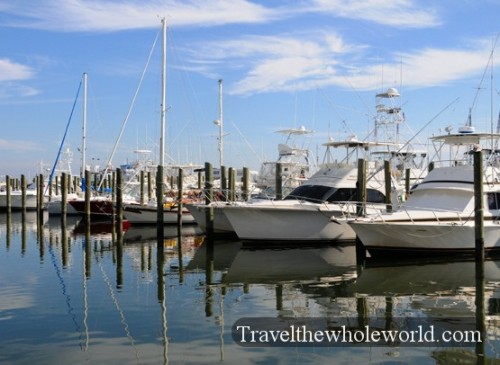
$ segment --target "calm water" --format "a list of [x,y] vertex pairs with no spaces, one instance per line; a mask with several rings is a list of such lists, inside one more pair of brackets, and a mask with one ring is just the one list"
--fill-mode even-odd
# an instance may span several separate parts
[[[12,214],[10,221],[4,213],[0,213],[0,364],[332,364],[453,364],[500,363],[500,260],[486,261],[484,287],[475,281],[475,262],[408,262],[396,264],[367,261],[363,267],[356,266],[354,246],[326,246],[311,248],[249,249],[237,241],[216,241],[212,249],[194,227],[184,227],[180,240],[175,227],[165,229],[166,238],[160,251],[155,236],[156,228],[130,228],[123,236],[123,246],[118,245],[106,226],[93,227],[90,236],[84,234],[76,219],[68,219],[66,227],[61,229],[60,219],[50,219],[38,227],[35,214],[28,213],[23,225],[20,214]],[[234,322],[246,317],[321,319],[331,323],[343,318],[385,318],[386,323],[403,318],[471,318],[488,335],[484,346],[471,345],[458,347],[352,346],[243,347],[235,343],[231,333]],[[480,309],[484,304],[484,316],[475,310],[478,297]],[[484,352],[486,357],[475,355]]]

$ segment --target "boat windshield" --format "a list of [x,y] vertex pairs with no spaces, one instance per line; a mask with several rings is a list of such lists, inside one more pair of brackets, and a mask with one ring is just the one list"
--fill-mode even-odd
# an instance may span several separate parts
[[[357,188],[337,188],[318,185],[302,185],[293,190],[289,195],[285,197],[285,200],[302,200],[317,203],[321,203],[325,202],[332,203],[340,202],[357,201]],[[385,203],[385,198],[384,194],[377,190],[373,189],[367,189],[367,202],[374,203]]]
[[336,188],[326,186],[316,185],[301,185],[293,190],[293,191],[283,199],[288,200],[303,200],[311,202],[318,203],[324,202],[335,192]]

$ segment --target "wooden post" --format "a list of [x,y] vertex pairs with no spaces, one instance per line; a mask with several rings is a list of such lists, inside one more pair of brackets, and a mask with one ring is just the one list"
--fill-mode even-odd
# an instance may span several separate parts
[[157,236],[159,241],[163,242],[164,236],[164,214],[163,201],[164,197],[163,178],[163,166],[159,164],[157,168],[156,183],[156,190],[157,212]]
[[182,226],[183,203],[182,198],[183,200],[183,169],[179,167],[178,176],[178,203],[177,222],[178,226]]
[[67,182],[68,176],[67,174],[63,172],[61,176],[61,215],[62,217],[66,217],[67,211]]
[[37,211],[39,215],[39,222],[42,223],[43,221],[43,213],[44,193],[44,181],[43,174],[40,174],[39,177],[39,194],[37,194],[37,197],[39,210]]
[[391,173],[391,166],[390,161],[386,160],[384,162],[384,173],[385,191],[385,195],[386,211],[388,212],[392,212],[391,191],[392,184]]
[[226,201],[228,200],[227,177],[227,170],[226,166],[221,166],[220,169],[220,176],[221,182],[220,184],[222,196],[222,201]]
[[213,238],[214,228],[214,215],[213,206],[209,204],[213,201],[213,169],[210,163],[206,162],[205,165],[205,204],[210,206],[206,210],[206,233],[208,238],[211,239]]
[[145,201],[145,195],[144,186],[145,180],[144,182],[145,177],[144,172],[142,169],[140,172],[140,205],[144,205]]
[[405,192],[407,198],[410,194],[410,183],[411,171],[408,167],[406,170],[405,168]]
[[202,172],[200,169],[198,172],[198,186],[197,184],[198,189],[201,189],[202,187]]
[[362,216],[365,212],[366,198],[366,163],[364,159],[358,159],[358,168],[357,191],[357,210],[356,212],[358,216]]
[[234,174],[234,170],[231,166],[228,170],[228,201],[234,201],[234,192],[235,194],[234,187],[235,183],[234,180],[235,176]]
[[6,210],[9,215],[11,212],[12,207],[11,186],[11,180],[9,175],[7,175],[5,181],[6,179]]
[[474,196],[475,218],[475,242],[476,260],[483,262],[485,257],[484,252],[484,219],[483,186],[483,166],[482,151],[474,151]]
[[21,207],[23,214],[23,216],[26,212],[26,190],[27,188],[26,179],[25,175],[21,175]]
[[148,171],[147,174],[147,184],[148,196],[148,200],[149,202],[152,198],[152,180],[151,171]]
[[276,200],[281,200],[283,199],[283,195],[282,170],[282,164],[280,163],[276,163],[276,167],[275,186],[275,196]]
[[242,197],[243,201],[247,201],[249,198],[249,170],[247,167],[243,167],[243,178]]
[[84,177],[85,181],[84,182],[84,192],[85,200],[84,217],[84,221],[85,225],[89,226],[91,221],[90,218],[90,209],[91,187],[91,175],[89,170],[85,170]]
[[116,172],[116,209],[117,219],[116,218],[118,242],[122,238],[123,234],[123,178],[121,169],[117,167]]

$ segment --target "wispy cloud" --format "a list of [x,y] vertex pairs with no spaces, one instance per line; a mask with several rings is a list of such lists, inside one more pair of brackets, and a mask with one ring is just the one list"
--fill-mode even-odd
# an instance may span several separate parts
[[34,75],[34,71],[31,67],[18,63],[6,58],[0,58],[0,81],[4,81],[25,80],[30,78]]
[[[462,49],[428,48],[386,55],[389,61],[374,61],[370,54],[371,48],[367,46],[347,43],[338,35],[332,32],[316,32],[307,34],[244,37],[223,42],[205,44],[199,51],[199,55],[211,55],[203,70],[210,69],[211,63],[217,60],[218,68],[230,69],[233,65],[237,65],[239,71],[243,71],[243,76],[227,89],[230,93],[238,95],[247,95],[266,92],[305,90],[321,87],[336,86],[348,88],[354,87],[359,90],[372,90],[379,87],[383,74],[390,77],[397,75],[398,82],[402,69],[405,87],[420,88],[438,86],[476,75],[483,70],[488,60],[491,46],[489,40],[477,41]],[[204,47],[211,50],[210,54]]]
[[0,150],[7,150],[10,152],[18,152],[35,151],[39,151],[43,149],[36,143],[30,141],[16,140],[10,140],[0,139]]
[[384,25],[411,28],[420,28],[438,26],[441,22],[437,12],[428,2],[422,7],[422,1],[404,0],[312,0],[311,4],[314,10],[319,12],[331,14],[333,16],[354,19],[360,19]]
[[139,0],[118,1],[86,0],[28,0],[12,3],[3,11],[18,16],[16,20],[6,25],[67,32],[78,31],[117,31],[129,29],[150,28],[158,26],[157,18],[165,17],[170,25],[181,26],[210,26],[237,23],[258,23],[271,20],[281,16],[281,9],[272,9],[244,0],[234,0],[230,1],[220,0],[207,1],[199,0],[154,0],[146,2]]

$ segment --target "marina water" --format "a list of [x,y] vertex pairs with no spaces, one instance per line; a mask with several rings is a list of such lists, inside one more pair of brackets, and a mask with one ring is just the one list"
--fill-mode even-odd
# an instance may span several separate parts
[[[210,244],[195,226],[165,227],[165,241],[156,242],[156,227],[129,227],[120,241],[106,224],[94,225],[89,232],[81,226],[78,218],[67,218],[64,227],[60,218],[46,218],[42,224],[35,213],[0,213],[0,364],[7,364],[363,364],[491,364],[500,362],[500,259],[489,259],[484,264],[484,281],[476,281],[475,261],[456,258],[444,260],[393,260],[356,262],[355,245],[324,245],[309,247],[277,247],[262,249],[251,248],[235,240],[218,240]],[[285,342],[247,346],[236,340],[235,324],[244,319],[249,323],[267,321],[269,332],[291,323],[305,325],[324,323],[327,329],[339,328],[338,323],[350,323],[351,327],[393,329],[413,319],[425,321],[430,317],[437,326],[445,325],[458,332],[466,321],[485,335],[483,342],[448,346],[441,343],[411,344],[344,343],[338,344]]]

